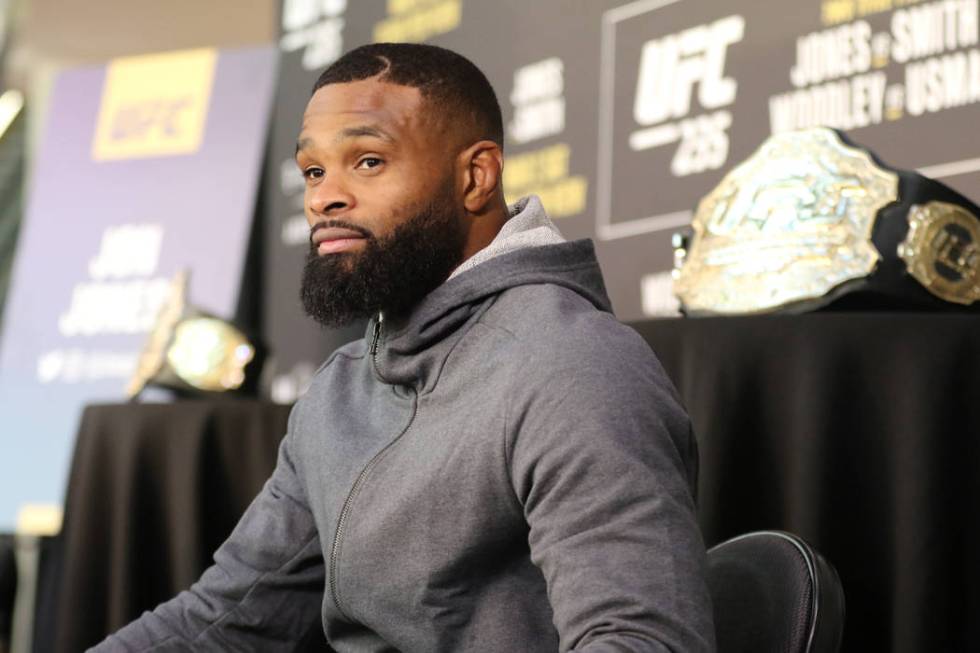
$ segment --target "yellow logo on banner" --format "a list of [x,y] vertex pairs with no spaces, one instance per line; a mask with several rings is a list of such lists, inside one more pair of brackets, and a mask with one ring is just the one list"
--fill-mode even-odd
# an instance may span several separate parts
[[108,65],[92,152],[93,158],[98,161],[194,153],[200,146],[203,137],[217,57],[215,49],[198,49],[171,53],[135,56],[116,59]]
[[461,23],[462,0],[388,0],[387,5],[389,17],[376,24],[374,28],[374,42],[422,42],[434,36],[454,30]]

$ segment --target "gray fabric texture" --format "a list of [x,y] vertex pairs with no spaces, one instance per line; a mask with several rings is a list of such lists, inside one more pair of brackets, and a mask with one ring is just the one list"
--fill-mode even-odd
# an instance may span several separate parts
[[[613,317],[591,242],[585,240],[522,248],[492,256],[445,282],[402,319],[371,320],[365,338],[336,351],[318,371],[308,392],[294,407],[273,475],[197,584],[92,649],[96,651],[288,651],[312,627],[322,626],[336,651],[510,651],[692,651],[714,651],[713,617],[706,587],[704,546],[695,520],[696,447],[687,417],[670,382],[644,340]],[[539,202],[524,203],[523,210],[541,212]]]
[[538,197],[533,195],[522,198],[509,207],[511,217],[490,244],[465,261],[450,274],[450,279],[499,255],[529,247],[556,244],[566,241],[559,230],[545,212]]

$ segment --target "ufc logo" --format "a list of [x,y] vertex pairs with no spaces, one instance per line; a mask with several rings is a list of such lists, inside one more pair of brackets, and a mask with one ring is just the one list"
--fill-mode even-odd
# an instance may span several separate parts
[[739,15],[732,15],[709,24],[697,26],[665,37],[647,42],[642,49],[633,113],[637,123],[644,126],[653,125],[666,120],[680,118],[689,113],[695,84],[698,84],[698,101],[706,109],[714,109],[729,105],[736,99],[737,81],[724,75],[726,55],[729,46],[742,40],[744,33],[744,18]]
[[110,138],[115,141],[147,138],[155,128],[164,137],[173,137],[179,134],[179,114],[192,103],[190,97],[173,100],[164,99],[125,105],[119,108],[113,117],[111,124]]

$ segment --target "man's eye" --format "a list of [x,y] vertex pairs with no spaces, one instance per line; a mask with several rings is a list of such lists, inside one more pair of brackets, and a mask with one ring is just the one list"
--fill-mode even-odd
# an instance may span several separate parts
[[322,169],[317,167],[311,167],[303,170],[302,173],[304,178],[308,180],[321,178],[324,174]]
[[357,167],[363,169],[371,169],[375,168],[379,166],[383,163],[383,160],[377,157],[365,157],[358,161]]

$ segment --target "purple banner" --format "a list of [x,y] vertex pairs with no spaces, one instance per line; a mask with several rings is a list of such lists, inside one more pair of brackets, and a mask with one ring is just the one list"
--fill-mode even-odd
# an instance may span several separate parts
[[253,212],[276,69],[276,52],[269,47],[227,51],[197,50],[115,60],[108,65],[65,71],[55,83],[18,250],[0,350],[0,530],[9,530],[23,504],[60,504],[80,408],[89,401],[119,401],[172,277],[181,268],[191,269],[191,301],[220,316],[231,316],[236,305]]

